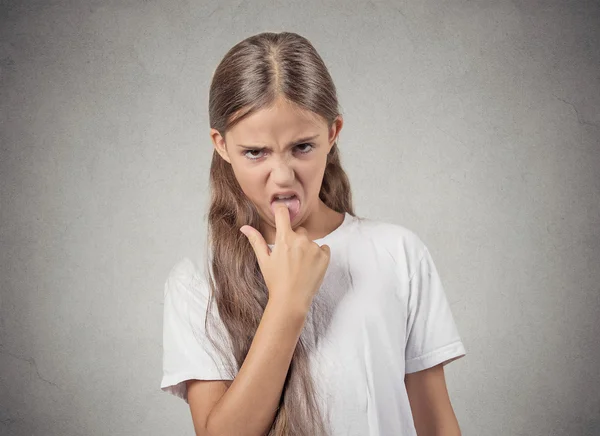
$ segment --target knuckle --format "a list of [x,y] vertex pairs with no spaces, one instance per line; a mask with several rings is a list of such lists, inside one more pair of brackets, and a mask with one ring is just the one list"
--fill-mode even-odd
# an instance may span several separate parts
[[278,244],[278,247],[284,250],[289,250],[293,244],[291,243],[289,239],[285,238],[286,239],[282,239]]

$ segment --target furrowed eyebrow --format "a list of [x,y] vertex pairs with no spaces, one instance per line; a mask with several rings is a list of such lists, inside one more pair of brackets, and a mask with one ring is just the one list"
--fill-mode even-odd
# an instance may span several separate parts
[[[313,140],[321,135],[317,134],[312,136],[299,139],[288,144],[286,148],[294,147],[293,146],[301,144],[305,142]],[[271,148],[269,147],[264,146],[260,145],[244,145],[238,144],[238,147],[246,149],[252,149],[271,150]]]

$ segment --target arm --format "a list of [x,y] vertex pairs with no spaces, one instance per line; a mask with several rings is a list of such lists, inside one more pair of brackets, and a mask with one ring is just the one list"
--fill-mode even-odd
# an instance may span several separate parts
[[405,375],[405,383],[416,429],[419,436],[461,436],[461,432],[449,398],[445,380],[443,365],[439,364],[431,368]]
[[[269,302],[266,307],[264,313],[244,362],[232,383],[226,390],[219,392],[220,398],[209,413],[204,426],[208,435],[214,436],[227,435],[264,435],[273,423],[293,354],[307,315],[284,306]],[[202,410],[192,408],[192,415],[202,416]],[[190,408],[195,402],[193,398],[190,402]]]

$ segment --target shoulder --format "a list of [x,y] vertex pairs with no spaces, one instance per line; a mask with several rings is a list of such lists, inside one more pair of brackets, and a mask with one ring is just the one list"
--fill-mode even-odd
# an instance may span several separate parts
[[412,230],[400,224],[367,218],[359,218],[357,221],[357,233],[362,236],[362,239],[375,247],[385,250],[396,256],[400,255],[412,263],[419,261],[427,249],[426,245],[419,235]]
[[422,239],[415,231],[401,224],[368,218],[356,219],[351,243],[354,255],[359,261],[357,265],[375,261],[380,274],[382,268],[389,268],[401,282],[408,282],[419,268],[422,260],[427,252],[427,247]]
[[205,279],[198,261],[195,261],[188,257],[183,257],[174,264],[169,271],[167,277],[164,290],[165,296],[170,293],[180,298],[193,299],[205,296],[206,292]]
[[198,277],[199,270],[197,264],[188,257],[184,257],[176,262],[171,268],[168,273],[167,280],[167,284],[174,283],[182,283],[187,284],[191,283],[194,279]]

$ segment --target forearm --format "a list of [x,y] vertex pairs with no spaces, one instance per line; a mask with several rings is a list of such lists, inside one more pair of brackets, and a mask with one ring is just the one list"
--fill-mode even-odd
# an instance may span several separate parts
[[210,435],[264,435],[272,425],[282,392],[283,386],[295,348],[306,318],[305,314],[280,305],[268,303],[247,355],[238,373],[225,393],[211,411],[207,420],[207,430]]

